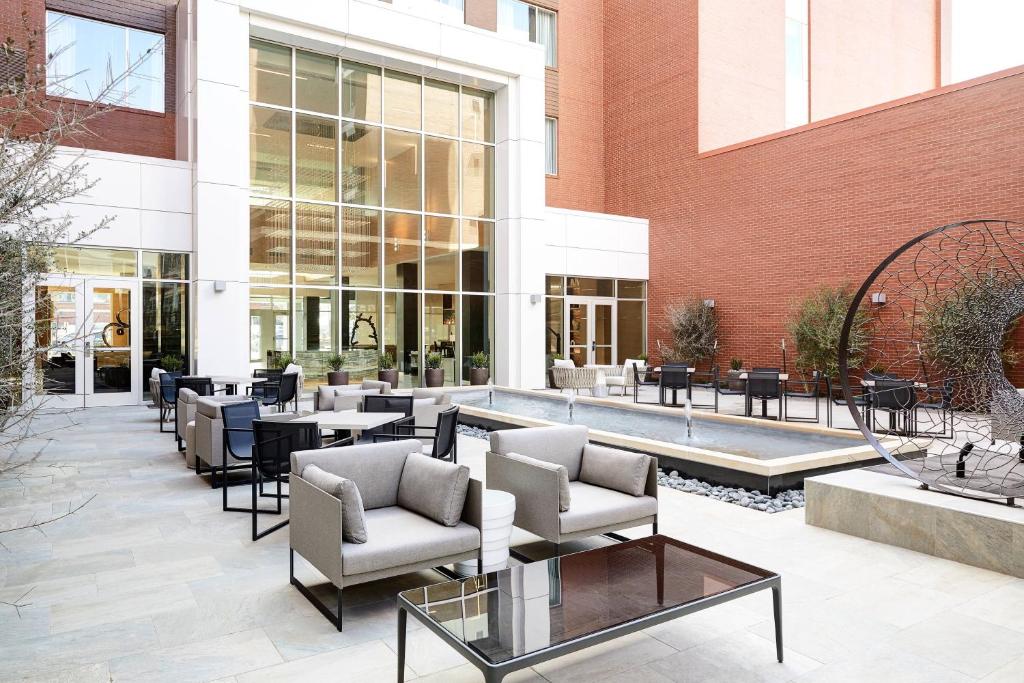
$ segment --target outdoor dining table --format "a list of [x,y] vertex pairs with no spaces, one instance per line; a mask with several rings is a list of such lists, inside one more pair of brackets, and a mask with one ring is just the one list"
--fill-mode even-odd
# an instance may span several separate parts
[[404,413],[392,412],[359,412],[355,410],[346,410],[337,412],[329,411],[323,411],[296,418],[291,422],[298,422],[317,423],[321,429],[358,432],[374,429],[401,419],[405,417]]
[[237,395],[238,386],[250,386],[261,383],[266,382],[267,378],[245,376],[241,375],[236,376],[232,375],[224,375],[220,376],[212,376],[211,381],[216,385],[224,385],[226,395]]
[[[746,395],[744,408],[746,417],[753,417],[753,399],[748,395]],[[780,402],[781,404],[781,394],[784,394],[786,390],[786,384],[789,378],[789,373],[779,373],[778,378],[781,383]],[[748,378],[748,372],[743,372],[738,375],[737,379],[745,382]],[[781,420],[781,406],[780,409],[780,417],[777,419]],[[766,410],[762,405],[762,411]]]
[[[864,422],[868,425],[873,425],[873,405],[870,399],[870,390],[862,408]],[[890,411],[889,418],[889,428],[890,432],[897,433],[896,413]],[[877,380],[871,379],[860,379],[861,386],[870,389],[875,388]],[[913,381],[912,385],[915,390],[922,389],[928,389],[928,384],[925,382]],[[881,381],[908,381],[897,379],[884,379]],[[916,427],[908,431],[916,434]]]

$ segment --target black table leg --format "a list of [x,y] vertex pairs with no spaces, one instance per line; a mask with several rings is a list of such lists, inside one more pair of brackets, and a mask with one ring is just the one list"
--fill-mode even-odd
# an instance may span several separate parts
[[780,585],[772,587],[774,615],[775,633],[777,656],[778,662],[783,663],[783,645],[782,622],[781,587],[781,583]]
[[402,606],[398,607],[397,633],[398,639],[397,644],[398,648],[397,657],[397,679],[398,683],[404,683],[404,671],[405,665],[407,612]]

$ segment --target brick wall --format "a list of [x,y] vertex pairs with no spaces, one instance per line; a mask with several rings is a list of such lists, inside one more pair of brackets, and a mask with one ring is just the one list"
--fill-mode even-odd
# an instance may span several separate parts
[[175,135],[174,110],[176,97],[175,86],[176,25],[175,18],[176,0],[46,0],[8,0],[0,3],[0,39],[12,38],[20,45],[26,40],[24,14],[29,28],[37,31],[41,44],[35,62],[41,61],[45,54],[45,8],[142,29],[165,33],[165,113],[160,113],[118,108],[104,114],[88,124],[92,133],[74,142],[90,149],[168,158],[175,157]]
[[[962,219],[980,217],[1024,219],[1024,75],[1015,75],[703,158],[697,152],[697,0],[668,3],[604,1],[604,211],[647,217],[650,221],[649,337],[652,352],[657,339],[669,340],[664,327],[664,307],[690,294],[715,299],[722,328],[719,364],[736,355],[751,364],[779,364],[778,346],[797,301],[819,283],[860,283],[889,252],[923,230]],[[569,78],[563,73],[562,88],[567,90]]]

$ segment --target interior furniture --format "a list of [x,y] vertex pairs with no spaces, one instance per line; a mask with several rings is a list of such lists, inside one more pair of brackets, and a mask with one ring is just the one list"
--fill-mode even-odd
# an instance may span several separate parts
[[228,395],[236,395],[238,392],[238,387],[242,386],[247,388],[268,382],[267,378],[261,377],[252,377],[229,375],[215,375],[210,378],[214,385],[220,385],[224,387],[224,393]]
[[[453,405],[437,414],[435,427],[428,427],[417,425],[396,425],[396,434],[378,433],[373,436],[373,443],[385,440],[412,439],[431,442],[423,446],[422,453],[437,459],[448,460],[457,464],[457,430],[459,410],[459,405]],[[432,431],[434,435],[422,435],[428,431]]]
[[[833,423],[833,407],[838,406],[847,407],[847,400],[841,388],[828,375],[824,379],[826,386],[826,425],[833,428],[858,430],[858,427],[836,427]],[[855,394],[853,398],[854,405],[862,410],[866,407],[870,398],[862,386],[859,394]]]
[[[758,399],[761,403],[761,414],[759,418],[777,420],[782,413],[781,407],[782,395],[780,373],[776,370],[765,370],[759,371],[753,370],[746,374],[745,415],[749,417],[753,417],[753,402]],[[767,412],[767,404],[769,400],[775,400],[779,402],[779,416],[769,416]]]
[[783,662],[781,578],[778,574],[685,543],[661,534],[467,578],[403,591],[398,596],[398,682],[403,683],[406,658],[406,633],[409,614],[482,672],[485,683],[497,683],[510,673],[764,590],[772,590],[776,658]]
[[[480,543],[482,483],[471,478],[467,467],[428,458],[421,454],[422,444],[415,440],[397,441],[291,453],[289,566],[291,583],[341,631],[342,627],[342,591],[346,587],[426,569],[437,568],[470,559],[480,560]],[[335,591],[336,608],[323,601],[295,576],[296,553],[326,577]]]
[[364,379],[361,384],[344,386],[320,385],[313,394],[313,411],[347,410],[356,408],[361,404],[363,396],[377,394],[392,394],[390,383],[374,380]]
[[863,408],[864,420],[872,431],[876,431],[878,411],[888,414],[888,433],[912,436],[916,434],[916,421],[917,399],[914,380],[888,379],[869,380],[867,386],[870,399]]
[[602,534],[609,535],[616,530],[650,524],[656,534],[658,509],[657,460],[650,456],[588,443],[588,429],[584,426],[559,426],[501,430],[490,433],[490,448],[486,455],[486,480],[488,489],[508,491],[516,497],[515,525],[555,544],[570,540]]
[[298,412],[299,374],[286,372],[280,376],[279,383],[275,384],[267,382],[260,387],[263,395],[259,399],[264,406],[276,407],[279,412],[283,412],[288,403],[295,402],[295,412]]
[[[178,451],[184,451],[183,442],[185,438],[185,428],[188,422],[194,420],[195,410],[195,398],[199,396],[211,396],[215,394],[214,386],[209,377],[191,376],[183,376],[174,379],[175,391],[174,430]],[[186,389],[197,395],[190,400],[183,402],[181,398],[181,391]]]
[[946,378],[940,387],[927,387],[924,391],[926,399],[917,403],[917,408],[926,411],[938,411],[941,419],[941,431],[918,429],[917,433],[921,435],[930,435],[942,438],[953,438],[954,432],[954,416],[953,397],[956,386],[956,378]]
[[692,400],[692,390],[690,382],[690,368],[685,364],[662,364],[659,380],[659,405],[666,406],[666,394],[671,390],[672,396],[671,406],[678,406],[678,391],[682,390],[686,392],[686,400]]
[[414,425],[413,411],[415,398],[411,395],[391,395],[370,395],[363,398],[361,409],[363,413],[402,413],[403,417],[397,420],[392,420],[377,427],[363,431],[360,436],[360,440],[367,443],[372,443],[373,436],[379,434],[397,434],[399,426]]
[[[783,392],[783,413],[785,421],[796,422],[809,422],[818,423],[820,419],[820,390],[822,373],[815,369],[809,379],[791,380],[786,382]],[[788,402],[789,398],[801,398],[814,399],[814,416],[791,416]]]
[[642,386],[659,386],[659,380],[654,377],[654,370],[646,367],[641,368],[637,362],[632,365],[633,383],[632,382],[634,403],[640,403],[639,398],[639,388]]
[[562,391],[567,389],[577,394],[581,389],[585,389],[592,393],[597,383],[599,369],[592,367],[560,367],[556,365],[550,369],[554,387]]
[[[216,489],[217,483],[213,470],[224,466],[223,423],[221,409],[224,404],[252,401],[250,397],[237,395],[231,396],[219,395],[208,397],[199,397],[196,402],[195,425],[195,438],[194,461],[188,464],[194,468],[197,475],[211,474],[210,484]],[[231,468],[248,468],[250,463],[232,458],[229,453],[226,464]],[[186,460],[190,452],[186,449]]]
[[196,405],[199,395],[196,391],[187,387],[178,389],[177,396],[175,414],[175,434],[178,450],[182,451],[186,450],[183,444],[187,442],[187,428],[189,424],[194,424],[196,409]]
[[182,372],[163,372],[158,376],[159,389],[158,393],[159,423],[159,430],[161,433],[165,432],[164,423],[169,419],[171,412],[176,411],[176,403],[177,399],[176,392],[175,380],[182,376]]
[[250,389],[250,394],[253,398],[260,399],[264,396],[267,387],[279,384],[281,374],[283,374],[283,369],[279,368],[260,368],[253,370],[252,375],[253,379],[264,379],[262,383],[253,384]]
[[480,567],[472,560],[455,563],[455,573],[464,576],[471,576],[483,573],[498,571],[507,567],[510,555],[509,545],[514,524],[515,506],[515,497],[508,492],[489,489],[485,489],[482,494],[481,511],[481,550]]

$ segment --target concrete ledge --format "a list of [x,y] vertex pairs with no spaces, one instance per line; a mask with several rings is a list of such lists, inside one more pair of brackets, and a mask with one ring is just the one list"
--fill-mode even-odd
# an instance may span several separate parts
[[804,521],[808,524],[1019,577],[1024,579],[1024,509],[922,490],[911,479],[863,470],[849,470],[805,479],[806,508]]

